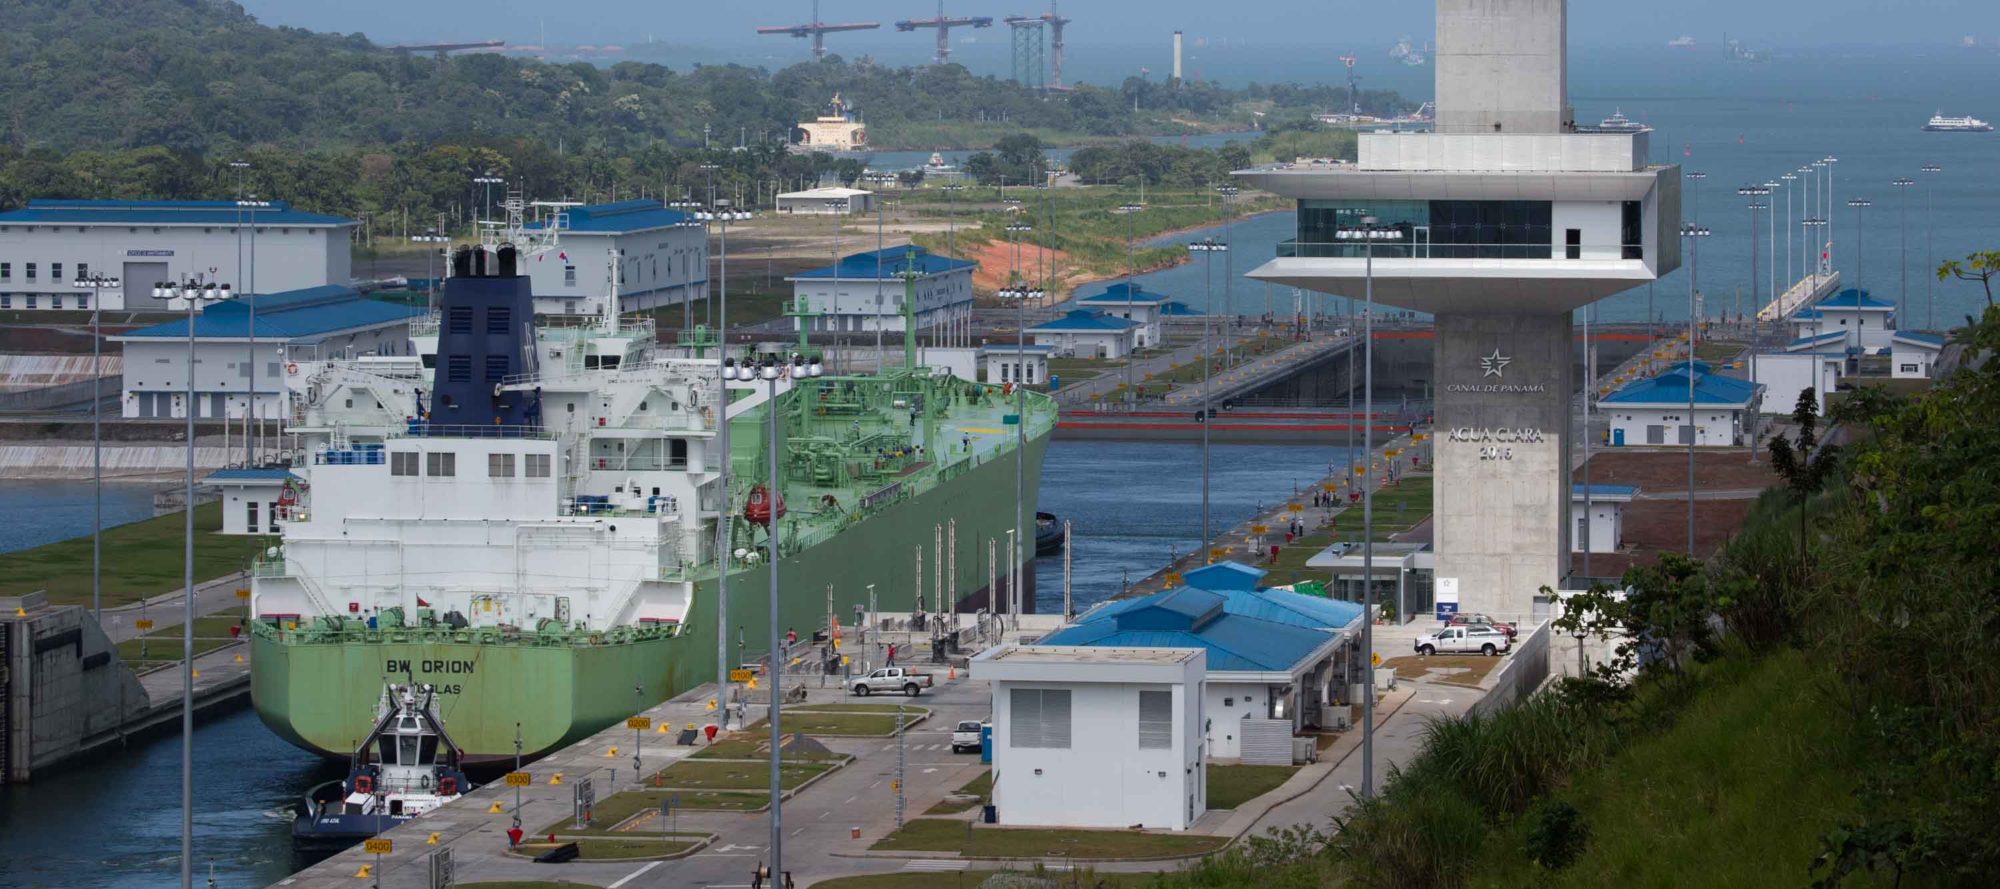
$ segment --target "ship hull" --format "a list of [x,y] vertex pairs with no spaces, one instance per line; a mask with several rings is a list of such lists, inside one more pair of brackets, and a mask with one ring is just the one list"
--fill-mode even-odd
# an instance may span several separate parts
[[[267,726],[290,743],[329,757],[345,758],[368,732],[382,687],[388,681],[429,682],[440,688],[440,717],[471,764],[513,761],[518,728],[521,754],[530,758],[566,746],[631,716],[641,701],[649,706],[716,679],[718,625],[714,579],[700,582],[681,633],[674,636],[563,645],[464,642],[423,638],[423,633],[371,634],[369,641],[317,643],[262,629],[252,637],[252,693],[255,709]],[[856,605],[866,606],[870,583],[883,613],[904,613],[916,607],[916,551],[923,548],[921,588],[926,606],[936,601],[935,527],[954,518],[957,524],[956,588],[960,604],[985,601],[988,539],[1004,554],[1008,530],[1014,526],[1015,459],[1009,452],[837,533],[827,541],[781,560],[778,626],[806,637],[827,623],[829,600],[843,628],[852,623]],[[764,651],[769,618],[768,567],[732,572],[728,584],[727,643],[735,645],[740,631],[751,661]],[[1031,535],[1045,436],[1029,441],[1025,455],[1026,527]]]

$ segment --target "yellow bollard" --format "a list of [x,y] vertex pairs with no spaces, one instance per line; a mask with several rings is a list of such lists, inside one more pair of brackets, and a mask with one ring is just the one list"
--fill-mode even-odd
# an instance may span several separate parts
[[371,866],[364,863],[355,874],[355,879],[370,879],[372,875]]
[[428,836],[426,844],[432,846],[439,845],[440,839],[440,834],[437,832],[431,832]]
[[191,678],[199,678],[200,674],[198,669],[191,669]]
[[551,785],[557,785],[562,784],[562,772],[555,772],[552,775],[548,783]]
[[665,722],[661,722],[657,727],[657,734],[665,734],[669,733],[669,724]]
[[616,757],[618,754],[618,748],[615,746],[610,747],[605,755],[607,758]]
[[501,802],[497,800],[490,805],[488,810],[488,814],[499,814],[504,811]]
[[237,654],[234,658],[234,662],[238,664],[243,663],[243,659],[241,654]]

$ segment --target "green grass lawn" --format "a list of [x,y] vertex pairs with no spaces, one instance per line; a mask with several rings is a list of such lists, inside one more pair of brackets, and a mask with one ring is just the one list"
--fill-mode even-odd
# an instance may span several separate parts
[[957,852],[968,857],[1017,858],[1065,857],[1095,859],[1146,858],[1199,854],[1222,848],[1227,839],[1220,837],[1102,830],[993,828],[976,826],[968,833],[968,822],[955,819],[916,819],[871,846],[872,850]]
[[[898,710],[899,705],[878,703],[810,703],[785,707],[784,712],[859,713],[877,713],[894,715]],[[901,705],[907,719],[930,713],[928,708],[911,705]]]
[[597,889],[593,884],[579,883],[567,881],[554,881],[532,880],[530,881],[486,881],[470,883],[460,882],[456,884],[456,889]]
[[1696,354],[1697,360],[1714,363],[1732,359],[1743,352],[1746,348],[1741,344],[1728,342],[1707,341],[1696,343]]
[[926,815],[941,815],[962,813],[978,806],[992,793],[992,772],[988,769],[958,789],[957,794],[972,797],[962,801],[947,799],[936,804],[926,811]]
[[[1482,887],[1669,887],[1690,885],[1689,863],[1699,863],[1699,885],[1717,887],[1803,886],[1809,864],[1820,851],[1820,835],[1856,813],[1855,790],[1874,765],[1864,761],[1842,706],[1820,690],[1834,687],[1827,666],[1795,651],[1752,663],[1737,658],[1714,666],[1738,675],[1706,691],[1663,733],[1641,738],[1600,767],[1576,775],[1558,797],[1581,810],[1594,838],[1575,863],[1559,873],[1549,873],[1528,862],[1519,850],[1525,827],[1517,825],[1489,837],[1466,885]],[[1842,885],[1888,885],[1863,878]]]
[[[106,529],[103,534],[102,604],[108,609],[181,588],[183,576],[184,518],[180,512]],[[44,590],[54,604],[89,604],[91,596],[91,538],[87,535],[0,556],[0,597]],[[198,583],[245,569],[251,556],[272,542],[273,538],[224,536],[217,533],[221,526],[221,504],[209,503],[195,509],[195,577]]]
[[[721,740],[696,752],[692,757],[698,759],[722,759],[759,760],[767,756],[768,739],[746,738]],[[785,757],[789,760],[830,762],[845,759],[843,755],[829,751],[823,754],[817,753],[786,752]]]
[[[590,838],[576,840],[579,850],[578,861],[657,858],[683,851],[695,845],[692,841],[629,839],[604,839]],[[525,842],[509,852],[520,857],[530,858],[554,848],[556,844]],[[519,884],[493,884],[512,887]]]
[[[1004,871],[971,870],[946,876],[936,872],[901,872],[845,877],[813,883],[814,889],[937,889],[942,886],[959,887],[974,887],[1001,873],[1031,873],[1024,871]],[[1094,873],[1083,886],[1110,889],[1135,889],[1152,885],[1153,875],[1142,873]],[[1068,876],[1052,873],[1048,876],[1065,886],[1069,885]]]
[[1276,789],[1298,771],[1297,766],[1257,765],[1211,765],[1206,766],[1208,787],[1208,809],[1234,809],[1251,800]]
[[[762,789],[768,787],[768,768],[760,762],[697,761],[690,759],[669,766],[657,773],[663,786],[680,788],[726,790],[745,790]],[[793,762],[781,764],[781,787],[791,789],[832,768],[829,764]]]
[[[146,640],[135,639],[119,642],[116,647],[121,659],[133,667],[142,663],[179,662],[183,655],[182,641],[179,627],[174,627],[169,635],[150,634]],[[197,636],[194,640],[194,655],[197,657],[237,641],[226,637],[205,637]]]
[[[888,715],[861,713],[828,713],[802,711],[783,715],[780,728],[786,733],[800,732],[812,736],[875,737],[893,735],[896,727],[896,719],[892,712]],[[765,729],[766,721],[761,720],[748,727],[749,733]],[[905,717],[905,726],[914,721],[914,714]]]
[[[591,826],[581,829],[573,828],[573,820],[567,817],[547,825],[532,835],[543,836],[553,832],[561,836],[610,836],[637,839],[658,838],[667,825],[659,821],[656,814],[648,818],[635,829],[617,830],[617,826],[639,813],[657,813],[661,800],[679,796],[681,808],[691,808],[688,804],[691,794],[679,791],[659,790],[655,791],[623,791],[597,801],[593,808]],[[671,835],[697,840],[708,834],[704,832],[682,831]],[[760,804],[765,801],[763,797],[747,794]]]

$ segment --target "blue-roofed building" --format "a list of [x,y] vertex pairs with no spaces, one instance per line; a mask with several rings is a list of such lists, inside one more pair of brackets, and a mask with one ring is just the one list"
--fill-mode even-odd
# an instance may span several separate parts
[[1256,750],[1255,739],[1277,730],[1286,738],[1305,726],[1325,726],[1336,717],[1334,704],[1347,698],[1349,677],[1361,673],[1356,659],[1363,609],[1357,604],[1264,587],[1265,571],[1230,561],[1188,571],[1179,587],[1149,596],[1106,602],[1038,642],[1044,645],[1131,648],[1202,649],[1206,654],[1207,747],[1213,758],[1252,761],[1264,756],[1290,758],[1288,746],[1281,754]]
[[1841,377],[1847,372],[1850,360],[1844,336],[1836,332],[1815,346],[1810,337],[1802,344],[1796,341],[1783,352],[1760,352],[1750,356],[1751,379],[1765,387],[1766,397],[1760,400],[1760,412],[1764,414],[1789,415],[1794,410],[1801,392],[1809,388],[1815,392],[1815,401],[1822,415]]
[[[192,320],[195,346],[194,416],[203,419],[241,418],[249,412],[253,376],[257,417],[270,420],[284,417],[286,383],[299,363],[334,357],[379,356],[416,359],[410,336],[410,322],[426,313],[420,308],[369,299],[350,287],[329,285],[218,302],[203,306]],[[188,406],[188,318],[183,317],[109,338],[123,347],[123,416],[131,418],[185,418]]]
[[709,269],[706,228],[690,214],[668,207],[658,200],[642,199],[570,207],[525,226],[531,232],[555,231],[551,247],[531,252],[522,262],[533,288],[538,315],[601,315],[616,273],[620,312],[635,312],[666,306],[700,303],[707,297]]
[[1697,362],[1691,367],[1683,362],[1654,377],[1630,383],[1598,401],[1597,408],[1609,418],[1612,446],[1651,445],[1686,445],[1691,438],[1696,446],[1727,447],[1742,443],[1759,410],[1764,389],[1754,382],[1703,371],[1705,365]]
[[1905,379],[1923,379],[1931,376],[1933,366],[1945,345],[1945,339],[1939,335],[1916,332],[1895,331],[1891,344],[1891,360],[1892,378]]
[[973,303],[973,275],[977,263],[934,254],[920,247],[908,246],[848,254],[834,264],[799,272],[785,279],[793,285],[795,299],[804,298],[813,314],[807,318],[810,330],[828,332],[904,331],[905,275],[914,276],[913,320],[918,330],[945,331],[953,342],[969,342]]
[[[287,201],[170,201],[33,199],[24,207],[0,213],[0,310],[89,310],[95,308],[147,312],[164,310],[150,295],[155,283],[215,270],[208,280],[229,283],[239,292],[275,292],[351,282],[350,234],[356,220],[296,210]],[[118,278],[116,287],[76,287],[77,278]]]
[[1572,553],[1617,553],[1622,545],[1622,519],[1624,508],[1636,498],[1638,491],[1636,486],[1604,484],[1582,485],[1572,485],[1571,504],[1572,523],[1571,548]]
[[1894,304],[1873,298],[1868,291],[1848,287],[1796,312],[1792,317],[1795,337],[1817,339],[1833,333],[1844,334],[1849,348],[1870,351],[1889,348],[1891,335],[1896,326],[1896,308]]
[[1098,309],[1075,309],[1044,323],[1027,328],[1026,334],[1035,344],[1053,347],[1055,355],[1062,357],[1097,358],[1115,360],[1124,358],[1135,349],[1138,325],[1129,320]]
[[1077,304],[1081,307],[1101,311],[1108,315],[1124,318],[1136,324],[1134,332],[1136,348],[1156,347],[1162,340],[1161,322],[1163,315],[1162,309],[1171,301],[1164,295],[1144,290],[1140,285],[1129,281],[1111,284],[1103,292],[1077,299]]
[[233,535],[280,534],[279,522],[297,501],[297,488],[294,477],[288,468],[221,468],[205,477],[202,482],[217,489],[221,496],[223,522],[222,533]]

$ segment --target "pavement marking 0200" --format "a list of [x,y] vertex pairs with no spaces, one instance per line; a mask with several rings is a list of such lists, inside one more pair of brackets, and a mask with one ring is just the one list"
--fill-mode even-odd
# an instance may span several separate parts
[[636,871],[616,881],[610,885],[609,889],[619,889],[640,876],[659,866],[665,862],[659,861],[654,861],[643,866]]

